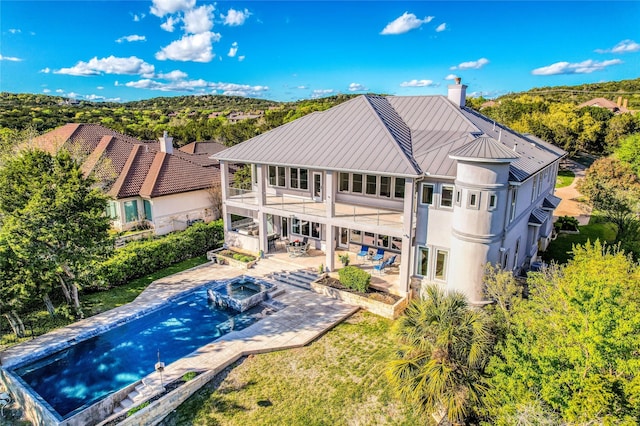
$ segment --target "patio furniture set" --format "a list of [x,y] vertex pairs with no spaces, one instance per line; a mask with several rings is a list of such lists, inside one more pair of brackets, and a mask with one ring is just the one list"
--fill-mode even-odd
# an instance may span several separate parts
[[372,262],[380,262],[373,266],[373,270],[377,272],[382,275],[387,267],[395,266],[395,262],[397,258],[397,254],[395,254],[386,259],[384,259],[385,252],[383,248],[378,248],[375,254],[369,251],[369,246],[363,245],[358,253],[357,252],[356,258],[360,258],[368,260]]

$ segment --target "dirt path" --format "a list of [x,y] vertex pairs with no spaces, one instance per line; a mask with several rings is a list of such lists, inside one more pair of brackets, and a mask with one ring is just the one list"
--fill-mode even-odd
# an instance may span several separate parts
[[577,182],[584,177],[586,167],[572,160],[566,159],[561,163],[561,168],[573,171],[576,176],[570,186],[556,189],[554,195],[561,198],[562,200],[554,212],[554,219],[561,216],[569,216],[576,217],[582,226],[589,223],[591,212],[591,207],[577,200],[582,196],[576,188]]

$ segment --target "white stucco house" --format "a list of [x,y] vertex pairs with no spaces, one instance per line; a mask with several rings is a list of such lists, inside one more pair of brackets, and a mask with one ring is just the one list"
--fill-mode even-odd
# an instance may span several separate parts
[[[409,293],[412,285],[431,282],[464,292],[473,303],[482,303],[482,278],[484,265],[489,261],[511,271],[528,267],[549,242],[552,230],[552,212],[560,201],[553,194],[560,160],[566,153],[561,149],[534,137],[517,133],[465,106],[466,86],[458,83],[449,86],[447,96],[359,96],[323,112],[315,112],[214,155],[221,167],[225,240],[228,245],[269,252],[269,235],[276,234],[297,239],[307,237],[314,247],[325,252],[327,268],[334,269],[334,253],[337,248],[358,252],[362,245],[384,249],[386,256],[399,255],[399,284],[389,291],[402,295]],[[252,188],[243,190],[230,187],[229,166],[239,163],[252,165]]]
[[210,189],[215,182],[220,183],[220,171],[218,162],[209,158],[211,154],[223,150],[224,146],[213,143],[195,143],[187,145],[184,150],[174,149],[171,138],[165,135],[157,141],[141,141],[96,124],[74,124],[65,125],[40,136],[34,140],[34,145],[51,152],[64,147],[84,158],[82,166],[85,173],[95,172],[104,191],[112,198],[108,205],[107,212],[115,229],[121,231],[142,227],[151,227],[157,235],[183,229],[196,220],[210,221],[218,218],[214,208]]

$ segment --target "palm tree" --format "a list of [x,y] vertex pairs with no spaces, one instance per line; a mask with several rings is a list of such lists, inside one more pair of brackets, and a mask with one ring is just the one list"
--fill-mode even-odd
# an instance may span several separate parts
[[402,317],[398,319],[394,327],[394,333],[399,339],[401,346],[394,359],[389,364],[387,374],[392,385],[403,399],[417,403],[418,408],[435,418],[438,422],[445,417],[452,423],[462,423],[469,418],[473,408],[481,403],[481,398],[486,388],[483,382],[483,370],[489,358],[492,340],[487,317],[482,310],[470,308],[464,294],[456,292],[445,292],[436,286],[428,286],[425,292],[425,297],[411,302]]

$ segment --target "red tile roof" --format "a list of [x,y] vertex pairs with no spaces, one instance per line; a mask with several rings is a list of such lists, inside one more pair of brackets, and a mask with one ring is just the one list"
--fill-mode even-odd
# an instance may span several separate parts
[[176,150],[171,154],[160,152],[158,142],[144,142],[96,124],[68,124],[40,136],[34,140],[36,147],[52,152],[64,146],[73,152],[85,157],[82,168],[85,173],[94,172],[102,182],[107,192],[116,199],[136,196],[155,197],[193,191],[207,188],[220,180],[220,173],[217,161],[209,159],[207,155],[198,155]]

